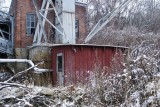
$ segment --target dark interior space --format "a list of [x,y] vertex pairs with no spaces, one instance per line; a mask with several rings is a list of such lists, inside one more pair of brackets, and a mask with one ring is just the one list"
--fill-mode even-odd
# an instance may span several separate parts
[[0,53],[0,58],[7,58],[7,54],[5,53]]
[[[0,23],[0,29],[1,29],[3,34],[5,38],[5,39],[9,40],[10,39],[9,34],[9,24],[7,23]],[[3,37],[1,33],[0,32],[0,37]]]

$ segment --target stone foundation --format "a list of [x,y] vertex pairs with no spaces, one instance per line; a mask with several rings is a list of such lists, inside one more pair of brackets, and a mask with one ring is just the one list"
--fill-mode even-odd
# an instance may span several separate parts
[[[28,59],[28,50],[25,48],[15,48],[15,59]],[[11,63],[10,66],[15,66],[13,67],[15,72],[16,73],[22,71],[28,68],[28,64],[26,63]]]
[[44,64],[43,64],[39,66],[40,68],[51,69],[51,57],[50,48],[48,47],[39,46],[31,48],[29,50],[29,59],[31,60],[36,64],[40,62],[44,61]]
[[[51,52],[49,47],[37,46],[38,47],[33,47],[29,49],[29,59],[33,61],[35,65],[38,63],[42,62],[43,60],[44,62],[43,64],[38,66],[39,68],[50,69],[51,69]],[[32,73],[31,75],[34,81],[35,86],[36,85],[43,86],[41,85],[45,86],[52,85],[52,72],[47,72],[45,73],[39,73],[41,74]]]

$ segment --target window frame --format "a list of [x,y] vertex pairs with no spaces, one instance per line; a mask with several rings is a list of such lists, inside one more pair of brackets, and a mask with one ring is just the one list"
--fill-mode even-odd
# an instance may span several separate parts
[[[62,53],[57,53],[56,64],[56,71],[58,72],[64,72],[64,54]],[[59,71],[59,61],[58,57],[59,57],[63,58],[61,60],[61,68],[62,66],[61,71]]]
[[[79,19],[78,18],[75,19],[75,35],[76,35],[76,39],[78,39],[79,38]],[[76,25],[77,24],[77,26]],[[76,27],[78,27],[76,28]]]
[[[57,79],[57,83],[60,85],[64,85],[64,53],[57,53],[56,58],[56,74],[57,78],[56,76]],[[59,64],[58,57],[61,57],[61,62],[62,66],[61,64],[62,69],[59,69],[59,65],[58,62]]]
[[[29,36],[29,35],[34,35],[35,34],[35,29],[36,29],[36,16],[35,13],[26,13],[26,33]],[[29,29],[30,31],[29,31],[30,33],[28,33],[28,31],[27,31]],[[28,17],[30,18],[28,19]],[[32,25],[32,24],[34,24]],[[32,19],[33,18],[33,19]],[[32,31],[33,30],[33,31]],[[32,33],[33,32],[33,33]]]

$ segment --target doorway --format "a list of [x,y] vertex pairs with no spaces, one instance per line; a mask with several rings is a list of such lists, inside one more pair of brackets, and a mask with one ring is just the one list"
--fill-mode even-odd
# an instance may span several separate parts
[[57,77],[57,81],[58,85],[64,85],[64,57],[63,53],[59,53],[57,54],[56,63],[56,69]]

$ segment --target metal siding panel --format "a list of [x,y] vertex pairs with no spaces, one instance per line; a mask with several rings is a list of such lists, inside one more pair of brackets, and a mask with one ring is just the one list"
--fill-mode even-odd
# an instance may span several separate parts
[[99,65],[101,69],[103,66],[103,61],[102,57],[103,57],[102,47],[99,47],[98,49],[98,53]]
[[94,51],[92,46],[91,48],[91,71],[93,71],[94,67]]
[[60,14],[62,11],[62,0],[55,0],[55,7],[58,14]]
[[70,43],[75,44],[76,40],[75,42],[75,14],[67,13],[63,13],[63,23],[64,31],[66,35],[66,38],[63,38],[63,43],[67,43],[67,39],[69,42]]
[[[60,31],[65,33],[65,36],[61,37],[63,36],[56,30],[56,43],[69,43],[67,42],[74,44],[76,43],[75,32],[75,0],[69,0],[71,1],[63,0],[56,0],[56,9],[58,12],[60,19],[62,23],[63,29],[62,28],[59,23],[57,19],[57,17],[55,22],[56,24],[56,26]],[[64,32],[63,30],[64,28]]]
[[65,67],[65,76],[64,74],[65,80],[65,85],[69,80],[69,76],[70,66],[69,62],[70,64],[70,58],[69,51],[68,47],[66,47],[64,48],[65,54],[65,63],[64,61]]
[[78,50],[79,51],[77,47],[76,46],[75,59],[75,83],[77,80],[77,76],[78,64],[78,56],[77,58],[78,54]]
[[75,0],[68,0],[70,1],[66,0],[63,0],[63,11],[67,12],[71,12],[75,13]]
[[92,54],[93,60],[93,70],[94,70],[96,62],[97,51],[96,48],[93,47],[93,56]]
[[71,54],[72,58],[72,82],[74,85],[75,81],[75,72],[76,68],[75,70],[76,63],[75,61],[76,51],[75,53],[76,47],[70,47],[72,48],[71,52],[72,50]]
[[88,52],[88,48],[86,47],[84,47],[83,56],[83,83],[85,83],[86,75],[87,75],[88,61],[88,55],[87,57]]
[[110,67],[111,60],[113,56],[115,53],[115,49],[107,47],[106,46],[105,51],[103,47],[96,47],[88,46],[90,47],[80,46],[74,46],[74,49],[73,46],[60,46],[52,48],[52,60],[53,78],[53,83],[57,82],[56,81],[56,54],[60,52],[63,52],[64,54],[64,72],[67,76],[65,79],[65,83],[67,82],[72,83],[76,83],[76,81],[83,83],[84,83],[85,78],[89,76],[88,73],[88,71],[90,71],[94,70],[95,64],[96,63],[101,64],[101,68],[102,66],[106,66]]
[[65,47],[64,51],[65,49],[65,83],[73,83],[74,81],[74,77],[75,79],[74,74],[75,76],[74,71],[74,62],[75,64],[74,59],[74,55],[72,51],[72,47],[70,46],[66,46],[68,47]]
[[[64,63],[64,69],[63,67],[64,71],[64,86],[66,82],[65,73],[66,75],[66,62],[67,58],[66,60],[66,55],[67,51],[66,53],[66,47],[64,46],[65,47],[61,47],[58,49],[60,50],[58,51],[63,53]],[[57,46],[57,48],[58,48],[58,47]]]
[[91,66],[92,68],[92,57],[91,59],[92,55],[91,56],[92,52],[91,54],[92,50],[91,47],[88,47],[87,52],[88,50],[87,54],[88,52],[87,56],[88,60],[87,58],[88,61],[86,74],[87,78],[87,82],[88,80],[88,78],[91,70],[92,70]]
[[73,71],[71,72],[73,72],[72,77],[73,83],[76,83],[76,55],[77,47],[74,47],[74,50],[72,50],[73,56],[72,54],[73,58],[73,69],[72,67]]
[[88,62],[89,60],[88,65],[88,71],[91,71],[92,63],[92,57],[91,59],[92,55],[91,51],[92,51],[90,46],[88,49],[88,50]]
[[76,72],[75,70],[76,74],[75,73],[76,77],[76,80],[77,82],[81,80],[78,79],[80,78],[81,66],[81,61],[82,57],[79,56],[81,56],[81,52],[80,47],[77,48],[76,57],[75,55],[76,59],[75,57],[76,63]]
[[108,48],[106,48],[105,51],[105,66],[109,66],[111,64],[108,63],[109,59],[109,54],[108,56],[109,52]]
[[80,65],[79,76],[79,80],[81,83],[83,79],[84,81],[83,76],[84,65],[83,67],[84,59],[84,53],[83,55],[84,51],[83,46],[81,46],[81,52],[80,50],[79,54],[81,57],[79,61]]
[[75,65],[75,72],[74,70],[75,74],[74,76],[75,78],[75,84],[77,80],[76,78],[77,78],[76,74],[77,76],[77,68],[78,62],[77,64],[77,59],[78,47],[74,48],[76,49],[75,52],[74,56],[75,58],[74,57]]
[[55,55],[56,49],[52,48],[52,69],[53,71],[52,70],[53,74],[52,78],[53,76],[52,81],[53,85],[57,84],[56,83],[56,77],[57,79],[56,74],[56,53]]
[[103,46],[102,49],[102,66],[105,67],[105,50]]
[[109,67],[110,67],[112,57],[113,53],[112,48],[106,48],[105,55],[105,60],[106,58],[105,65]]

